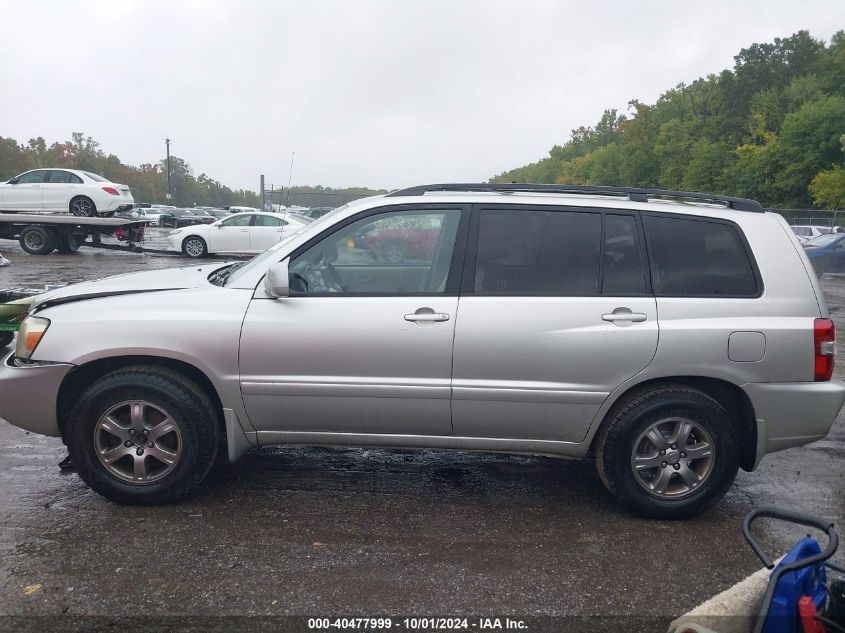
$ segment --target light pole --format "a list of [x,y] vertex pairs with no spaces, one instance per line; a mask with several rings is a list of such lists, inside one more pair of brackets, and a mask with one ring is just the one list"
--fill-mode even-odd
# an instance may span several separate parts
[[169,151],[171,140],[168,138],[165,139],[166,147],[166,159],[167,181],[168,191],[167,195],[167,199],[169,202],[172,198],[171,179],[170,156],[170,151]]

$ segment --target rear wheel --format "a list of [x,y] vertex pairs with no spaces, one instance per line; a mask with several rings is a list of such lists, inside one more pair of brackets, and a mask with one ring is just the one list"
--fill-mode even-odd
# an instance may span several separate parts
[[194,258],[198,258],[205,257],[208,253],[206,242],[201,237],[195,236],[189,236],[182,242],[182,250],[185,255]]
[[66,434],[69,452],[80,476],[91,488],[109,499],[122,503],[148,505],[174,502],[190,494],[200,483],[213,465],[220,441],[218,417],[208,397],[197,384],[177,372],[154,366],[138,366],[115,371],[93,382],[78,399],[70,415]]
[[97,213],[96,206],[92,200],[84,196],[77,196],[71,200],[69,207],[70,212],[75,216],[86,217],[96,217]]
[[49,230],[39,226],[28,226],[23,229],[19,236],[19,242],[23,250],[30,254],[39,255],[46,255],[53,251],[55,247],[55,241]]
[[79,247],[79,240],[74,234],[67,233],[56,236],[56,248],[63,253],[72,253],[78,251]]
[[739,450],[736,432],[724,408],[716,401],[700,391],[686,386],[665,384],[634,393],[613,411],[597,437],[596,462],[600,477],[610,492],[632,513],[648,517],[668,519],[686,518],[706,510],[721,499],[733,483],[739,466]]

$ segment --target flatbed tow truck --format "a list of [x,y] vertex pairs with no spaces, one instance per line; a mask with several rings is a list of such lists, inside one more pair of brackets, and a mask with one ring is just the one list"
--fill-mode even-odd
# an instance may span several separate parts
[[[28,253],[36,255],[46,255],[55,250],[67,253],[74,252],[82,246],[105,249],[141,252],[139,244],[143,239],[145,227],[150,220],[131,220],[109,217],[83,217],[66,214],[46,214],[0,213],[0,238],[17,239],[22,249]],[[102,244],[101,236],[113,236],[127,245],[109,244]]]

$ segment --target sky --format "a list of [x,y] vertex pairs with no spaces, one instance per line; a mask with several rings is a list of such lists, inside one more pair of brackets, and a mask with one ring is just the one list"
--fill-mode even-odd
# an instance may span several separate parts
[[92,1],[0,0],[0,136],[24,141],[42,135],[48,143],[68,140],[75,130],[94,137],[105,151],[130,164],[152,163],[164,157],[164,138],[172,138],[172,152],[190,162],[196,174],[203,172],[233,188],[258,189],[260,173],[273,185],[369,186],[388,189],[431,182],[482,181],[505,170],[542,158],[553,145],[565,142],[573,128],[596,123],[606,107],[625,112],[632,98],[652,104],[665,89],[731,67],[739,49],[804,29],[826,41],[845,25],[845,0],[566,1],[562,0],[108,0]]

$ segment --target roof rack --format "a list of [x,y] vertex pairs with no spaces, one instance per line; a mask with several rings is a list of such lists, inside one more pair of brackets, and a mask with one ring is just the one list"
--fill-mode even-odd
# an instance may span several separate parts
[[757,200],[695,192],[686,192],[655,189],[602,186],[553,184],[483,183],[451,183],[416,186],[391,192],[386,197],[416,196],[431,192],[487,192],[508,193],[531,192],[623,196],[634,202],[647,202],[652,198],[673,198],[681,200],[692,200],[701,202],[722,204],[734,210],[756,212],[765,212],[762,206]]

